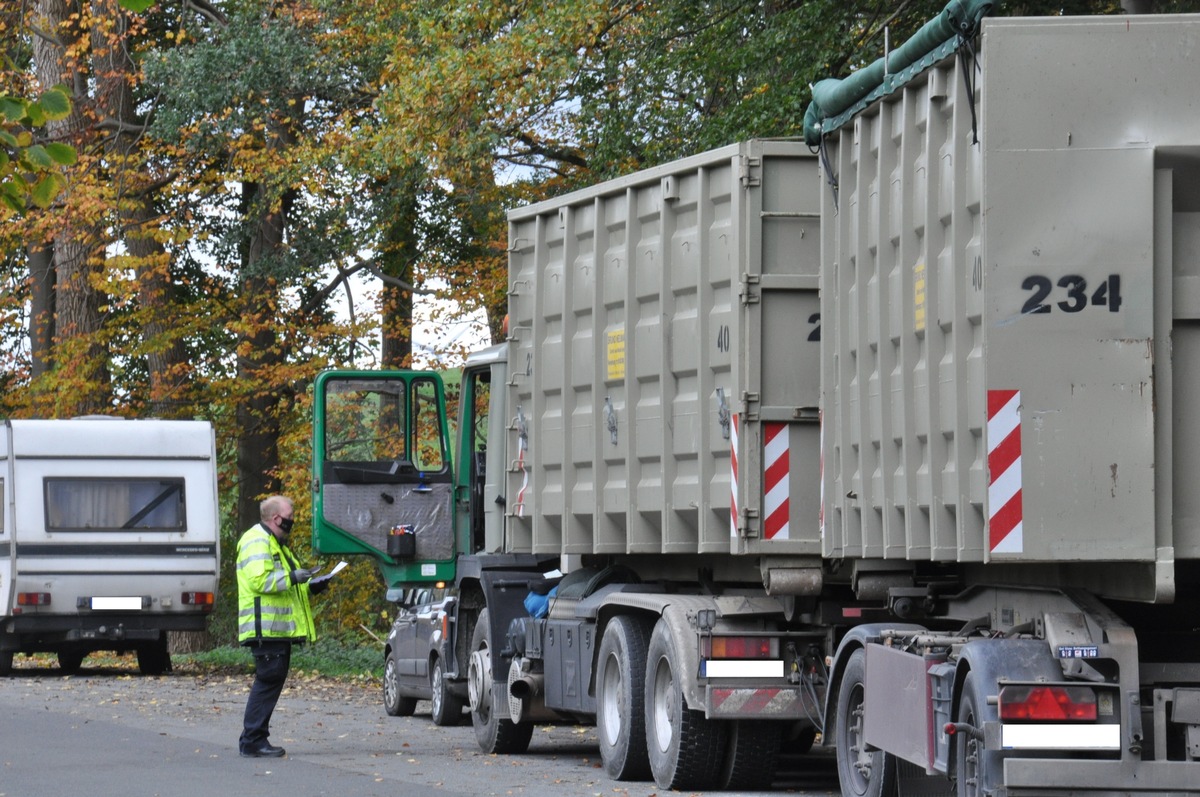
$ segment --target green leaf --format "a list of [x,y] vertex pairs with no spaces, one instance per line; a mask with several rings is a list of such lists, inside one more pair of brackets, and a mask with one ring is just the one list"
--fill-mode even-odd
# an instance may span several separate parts
[[155,4],[155,0],[119,0],[119,5],[126,10],[136,13],[141,13],[145,11]]
[[0,142],[4,145],[15,149],[19,146],[17,138],[6,130],[0,130]]
[[48,119],[44,109],[39,103],[30,103],[27,108],[27,117],[29,124],[35,127],[44,126]]
[[19,195],[14,186],[8,183],[0,184],[0,200],[10,208],[18,213],[22,213],[25,209],[23,197]]
[[77,152],[70,146],[65,144],[54,142],[45,145],[45,149],[54,162],[61,165],[72,165],[76,163],[77,159]]
[[37,103],[44,113],[46,119],[52,121],[63,119],[70,114],[72,105],[69,92],[65,87],[60,85],[52,88],[43,93]]
[[46,169],[52,168],[56,163],[44,146],[40,145],[32,145],[25,152],[25,157],[27,161],[35,167]]
[[0,97],[0,113],[7,122],[17,122],[24,118],[26,112],[27,102],[20,99],[8,96]]
[[65,181],[59,174],[51,173],[44,176],[34,187],[31,193],[31,198],[35,205],[43,209],[48,207],[65,185]]

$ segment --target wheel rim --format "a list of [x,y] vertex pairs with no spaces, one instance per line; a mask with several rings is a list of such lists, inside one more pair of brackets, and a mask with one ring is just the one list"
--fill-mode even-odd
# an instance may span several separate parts
[[386,662],[385,666],[384,683],[384,690],[385,700],[389,706],[395,706],[398,702],[398,684],[396,666],[393,660],[389,657]]
[[846,747],[848,751],[850,765],[847,769],[855,792],[861,794],[866,793],[871,780],[873,764],[873,754],[866,749],[863,731],[863,687],[859,684],[853,688],[850,699],[851,710],[847,713],[851,720],[845,728]]
[[614,747],[621,735],[622,725],[621,702],[623,690],[623,684],[617,658],[614,654],[607,657],[603,664],[601,703],[600,709],[602,718],[601,729],[605,743]]
[[660,751],[665,752],[669,749],[674,735],[673,721],[675,714],[677,696],[671,667],[665,658],[661,658],[656,664],[653,695],[653,726],[652,730],[654,741]]
[[432,673],[431,694],[432,713],[436,716],[440,715],[442,711],[443,695],[442,697],[443,679],[443,675],[440,663],[435,663]]
[[[960,790],[960,794],[971,795],[980,795],[979,782],[980,775],[979,766],[980,746],[978,740],[967,734],[962,734],[958,736],[959,743],[964,744],[964,753],[962,771],[958,774],[964,787]],[[975,713],[968,708],[961,721],[970,726],[974,727],[976,723]]]
[[472,711],[486,722],[490,713],[490,700],[491,668],[490,656],[486,643],[471,654],[468,669],[468,687]]

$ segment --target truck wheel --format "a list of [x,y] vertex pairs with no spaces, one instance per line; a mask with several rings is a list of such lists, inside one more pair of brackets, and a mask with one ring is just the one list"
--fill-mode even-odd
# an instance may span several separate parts
[[685,702],[680,677],[682,662],[666,620],[662,619],[657,623],[650,640],[646,672],[646,725],[650,766],[656,785],[663,789],[703,789],[712,787],[717,781],[723,761],[725,736],[723,724],[709,721],[702,712],[690,709]]
[[67,674],[73,674],[78,673],[81,668],[82,662],[85,657],[84,653],[73,650],[68,651],[59,651],[57,654],[58,663],[60,671]]
[[600,753],[606,773],[615,780],[642,780],[649,776],[650,770],[647,749],[645,708],[646,665],[650,626],[637,617],[620,616],[613,619],[606,628],[600,647],[596,685],[597,711],[596,722],[600,746]]
[[139,645],[136,650],[139,671],[144,675],[155,676],[161,675],[171,670],[171,662],[166,634],[164,634],[156,641]]
[[458,725],[461,720],[463,705],[462,699],[451,693],[446,679],[442,660],[440,658],[434,661],[431,671],[431,714],[433,722],[439,726],[451,726]]
[[0,676],[9,676],[12,672],[12,666],[14,654],[13,651],[0,651]]
[[396,664],[390,653],[386,658],[383,682],[383,694],[385,711],[390,716],[413,716],[418,699],[401,695],[398,680],[398,672]]
[[[959,733],[954,736],[957,785],[957,794],[961,797],[977,797],[992,793],[992,786],[989,782],[990,776],[1002,766],[999,753],[986,751],[983,740],[966,733]],[[986,718],[984,708],[987,704],[987,695],[982,691],[980,679],[973,673],[969,672],[964,680],[962,694],[957,715],[957,722],[981,729]]]
[[843,797],[888,797],[895,794],[895,760],[883,751],[868,749],[863,735],[864,703],[865,651],[859,649],[852,654],[846,666],[838,693],[835,736],[838,775]]
[[521,753],[527,749],[532,736],[533,723],[514,723],[507,716],[507,710],[501,705],[497,705],[490,650],[488,609],[483,609],[480,614],[472,635],[468,680],[471,692],[472,722],[480,749],[486,753]]
[[738,720],[727,723],[728,742],[718,787],[723,790],[768,790],[775,779],[782,740],[782,722]]

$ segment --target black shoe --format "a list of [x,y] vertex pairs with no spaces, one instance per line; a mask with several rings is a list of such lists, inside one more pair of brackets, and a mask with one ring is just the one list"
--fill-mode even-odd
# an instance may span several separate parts
[[240,757],[265,757],[274,758],[283,757],[286,752],[284,748],[273,746],[269,744],[264,744],[258,748],[252,749],[242,748],[240,751]]

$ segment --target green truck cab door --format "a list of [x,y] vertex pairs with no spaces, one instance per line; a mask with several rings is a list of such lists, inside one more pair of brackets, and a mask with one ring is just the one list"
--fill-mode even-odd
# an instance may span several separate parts
[[414,582],[453,581],[457,549],[454,532],[454,486],[443,380],[437,373],[410,371],[369,372],[330,371],[319,374],[315,384],[312,452],[313,550],[321,555],[366,555],[375,558],[389,587]]

